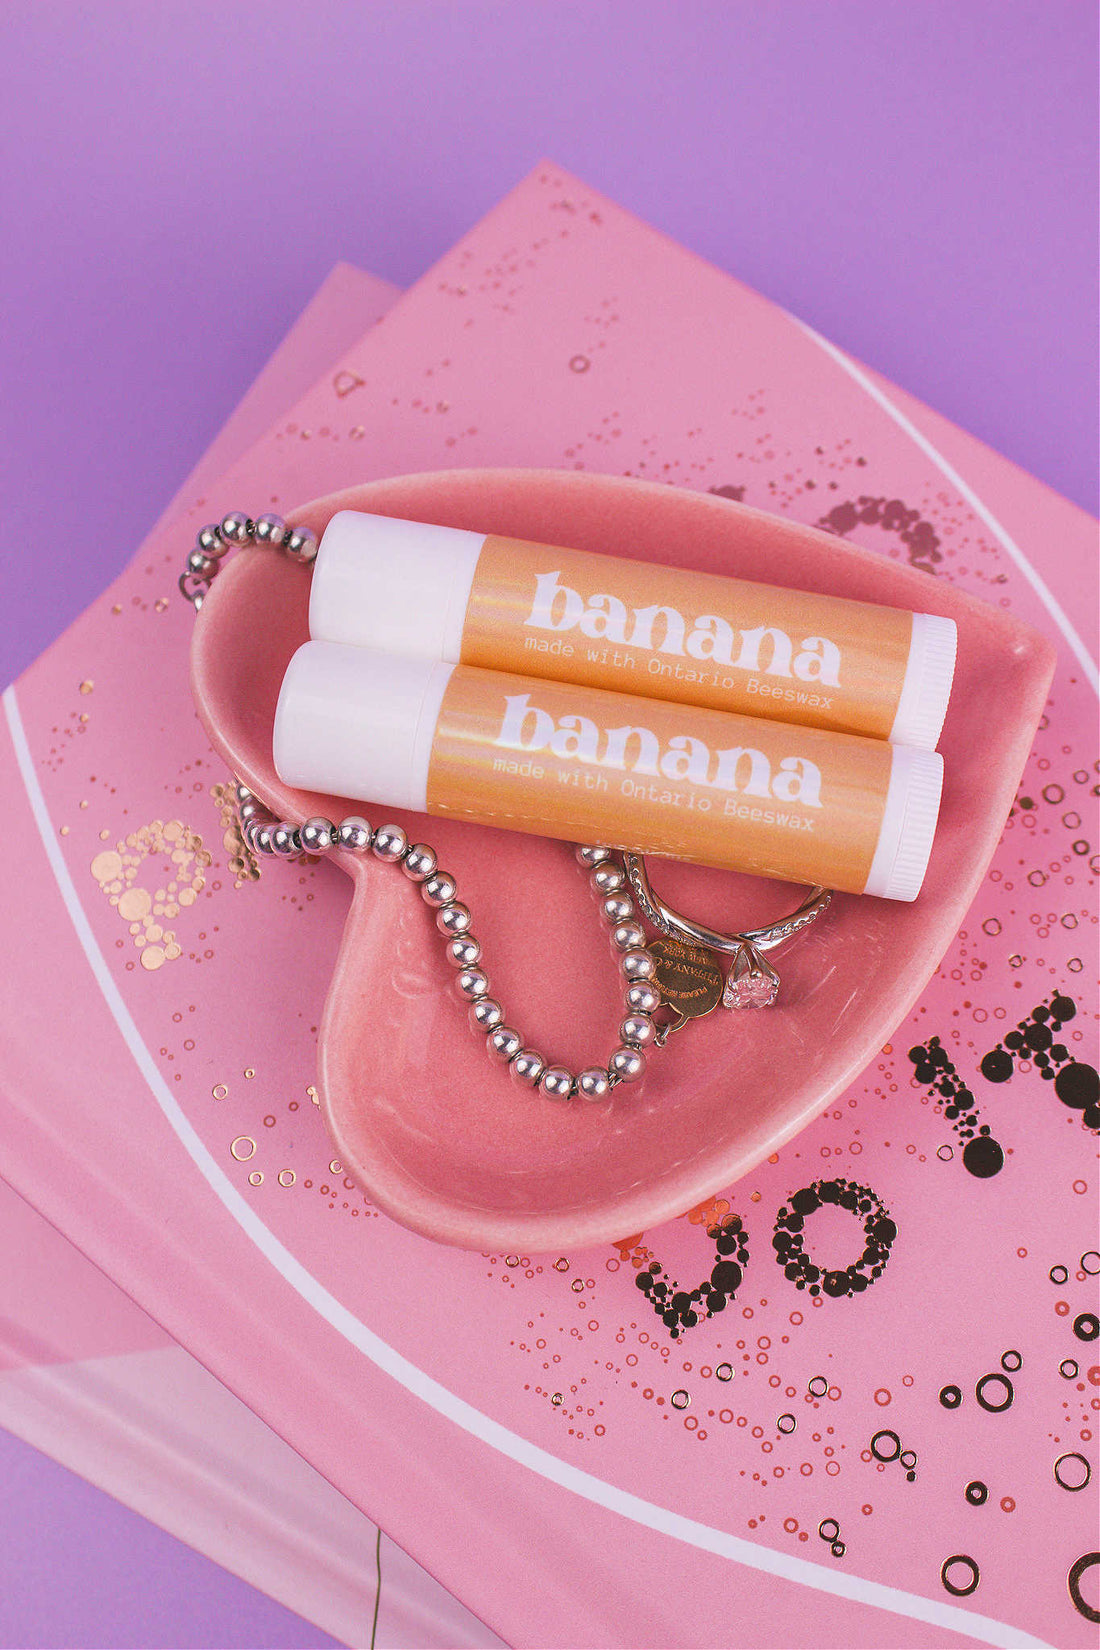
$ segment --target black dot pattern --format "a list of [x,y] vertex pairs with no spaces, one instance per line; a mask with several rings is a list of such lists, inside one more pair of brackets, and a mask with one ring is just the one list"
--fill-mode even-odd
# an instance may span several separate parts
[[[880,1276],[886,1265],[898,1230],[882,1202],[871,1188],[842,1178],[817,1181],[799,1191],[779,1210],[772,1242],[778,1264],[782,1266],[786,1277],[799,1289],[836,1298],[862,1293]],[[859,1257],[844,1269],[825,1270],[818,1266],[806,1251],[803,1234],[807,1218],[827,1203],[839,1206],[863,1221],[864,1247]]]
[[648,1298],[655,1312],[667,1327],[671,1338],[676,1340],[686,1330],[722,1311],[734,1299],[741,1284],[749,1256],[748,1236],[739,1216],[729,1216],[721,1225],[708,1228],[708,1236],[715,1244],[713,1263],[708,1277],[692,1289],[684,1290],[677,1281],[667,1276],[660,1263],[654,1262],[636,1275],[635,1284]]
[[1100,1132],[1100,1074],[1090,1065],[1075,1060],[1059,1037],[1062,1027],[1077,1017],[1077,1005],[1067,994],[1057,992],[1038,1006],[981,1059],[980,1070],[985,1078],[994,1083],[1003,1083],[1011,1077],[1017,1061],[1030,1060],[1042,1079],[1052,1083],[1057,1097],[1067,1108],[1080,1111],[1086,1127]]
[[931,574],[935,572],[935,565],[943,559],[939,546],[941,541],[931,522],[923,517],[919,508],[906,506],[902,500],[884,495],[861,495],[856,498],[839,502],[817,522],[816,526],[843,537],[859,525],[875,525],[895,535],[905,548],[909,565]]
[[909,1050],[908,1055],[914,1066],[916,1081],[927,1084],[930,1097],[964,1143],[962,1157],[964,1166],[975,1178],[988,1179],[1000,1172],[1004,1162],[1003,1148],[992,1136],[988,1125],[980,1124],[976,1097],[955,1067],[937,1035]]

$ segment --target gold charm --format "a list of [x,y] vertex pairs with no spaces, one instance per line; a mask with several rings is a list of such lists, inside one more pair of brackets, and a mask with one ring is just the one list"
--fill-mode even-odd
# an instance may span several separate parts
[[684,1019],[700,1018],[714,1010],[721,1000],[724,982],[721,971],[707,950],[676,938],[662,936],[651,941],[647,947],[656,964],[654,980],[664,1003]]

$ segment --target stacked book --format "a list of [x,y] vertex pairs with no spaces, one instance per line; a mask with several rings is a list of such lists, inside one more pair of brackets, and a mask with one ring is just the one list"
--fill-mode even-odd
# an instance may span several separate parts
[[[1097,1437],[1095,907],[1097,861],[1094,650],[1078,628],[1095,575],[1094,522],[789,316],[551,165],[542,164],[404,296],[347,267],[335,271],[120,578],[5,695],[0,767],[12,818],[3,934],[19,964],[0,983],[0,1217],[14,1265],[0,1281],[0,1421],[348,1644],[1084,1644],[1096,1606],[1089,1499]],[[321,494],[410,472],[506,467],[599,471],[709,492],[785,515],[945,580],[1044,631],[1059,649],[1050,705],[993,865],[938,973],[869,1069],[773,1159],[681,1219],[594,1250],[483,1254],[435,1245],[381,1215],[334,1154],[316,1106],[316,1033],[347,907],[347,882],[328,864],[260,865],[239,832],[228,777],[201,733],[187,687],[192,614],[175,585],[197,528],[237,507],[286,513]],[[894,1232],[881,1276],[839,1299],[812,1293],[774,1257],[798,1193],[809,1196],[801,1241],[827,1267],[857,1263],[864,1237],[847,1204],[873,1201]],[[713,1230],[737,1216],[740,1277],[722,1314],[671,1328],[640,1276],[689,1292],[717,1263]],[[439,979],[397,950],[387,988],[440,1000],[440,1037],[463,1035]],[[569,856],[541,856],[547,907],[568,901]],[[571,1005],[532,1003],[528,1020],[560,1024]]]

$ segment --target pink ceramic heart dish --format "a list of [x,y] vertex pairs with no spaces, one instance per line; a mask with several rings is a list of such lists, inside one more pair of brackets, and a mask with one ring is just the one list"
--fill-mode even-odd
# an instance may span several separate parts
[[[938,831],[922,893],[913,904],[840,895],[824,917],[777,955],[783,991],[772,1009],[715,1013],[684,1030],[653,1056],[643,1085],[620,1085],[606,1104],[555,1104],[514,1085],[470,1029],[428,907],[399,872],[374,860],[334,856],[353,881],[352,900],[319,1034],[318,1083],[324,1115],[341,1160],[382,1210],[431,1238],[465,1247],[533,1252],[608,1242],[674,1217],[736,1181],[797,1133],[860,1073],[908,1012],[956,933],[994,852],[1045,703],[1055,661],[1052,647],[1032,629],[940,582],[820,532],[714,497],[641,482],[565,472],[501,470],[412,475],[353,488],[305,507],[292,518],[321,532],[337,509],[363,510],[685,567],[946,615],[959,627],[956,679],[941,742],[946,777]],[[405,817],[409,837],[433,844],[471,909],[495,995],[527,1042],[574,1071],[605,1060],[617,1041],[622,989],[585,876],[564,844],[439,818]],[[309,574],[279,555],[249,550],[228,561],[198,615],[192,651],[192,689],[207,733],[226,762],[281,818],[366,812],[376,825],[390,816],[348,801],[290,790],[274,773],[271,746],[275,704],[289,658],[308,635]],[[787,885],[668,864],[660,886],[673,902],[719,927],[756,927],[791,910],[801,895]],[[304,953],[302,970],[325,969],[329,960]]]

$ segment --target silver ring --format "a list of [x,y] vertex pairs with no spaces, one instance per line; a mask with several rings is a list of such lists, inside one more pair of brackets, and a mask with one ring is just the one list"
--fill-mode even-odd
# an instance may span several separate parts
[[667,904],[652,888],[643,855],[624,851],[623,864],[633,894],[648,922],[666,937],[679,938],[732,957],[722,1001],[726,1008],[765,1007],[775,1002],[780,984],[779,976],[763,955],[772,950],[812,923],[830,906],[832,892],[820,886],[813,887],[794,913],[762,928],[727,935],[686,917]]

